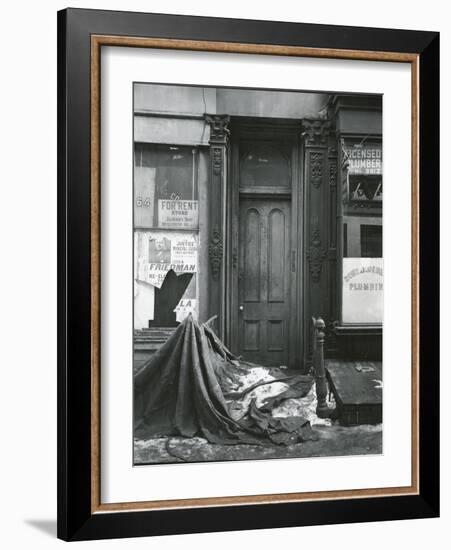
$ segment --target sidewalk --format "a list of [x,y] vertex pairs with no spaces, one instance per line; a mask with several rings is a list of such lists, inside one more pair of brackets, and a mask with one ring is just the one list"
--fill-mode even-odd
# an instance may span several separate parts
[[242,460],[252,460],[282,458],[328,457],[337,456],[377,454],[382,453],[382,425],[373,426],[369,425],[364,425],[352,427],[343,427],[337,424],[330,426],[315,426],[314,429],[318,436],[318,441],[308,441],[289,446],[268,445],[264,446],[252,445],[215,445],[202,438],[197,437],[192,439],[177,437],[156,438],[145,441],[135,439],[135,465],[162,463]]

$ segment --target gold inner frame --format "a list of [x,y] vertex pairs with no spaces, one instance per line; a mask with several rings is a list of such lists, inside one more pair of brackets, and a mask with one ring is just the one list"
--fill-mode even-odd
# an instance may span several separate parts
[[[91,42],[91,513],[98,513],[139,510],[148,510],[276,503],[357,498],[415,495],[419,494],[419,55],[394,52],[384,52],[237,43],[100,35],[91,35]],[[100,55],[102,46],[113,46],[238,53],[340,59],[411,63],[412,131],[411,141],[412,185],[411,199],[412,215],[412,271],[412,386],[411,390],[412,406],[412,446],[411,453],[412,477],[410,486],[310,492],[164,500],[136,502],[101,503],[100,489],[100,188],[101,184],[100,169],[100,84],[101,78]]]

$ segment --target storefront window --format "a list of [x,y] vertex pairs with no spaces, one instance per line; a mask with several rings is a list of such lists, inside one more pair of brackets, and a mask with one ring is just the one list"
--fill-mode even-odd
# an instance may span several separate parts
[[342,319],[345,324],[380,324],[383,319],[383,244],[382,211],[383,192],[382,177],[382,145],[380,140],[346,140],[342,141],[343,165],[343,244]]
[[369,225],[361,224],[360,229],[361,257],[370,258],[382,258],[382,225]]
[[197,169],[198,161],[198,150],[192,147],[170,146],[161,146],[137,144],[135,150],[134,206],[135,272],[135,328],[162,327],[174,327],[190,313],[197,317],[197,283],[199,210]]

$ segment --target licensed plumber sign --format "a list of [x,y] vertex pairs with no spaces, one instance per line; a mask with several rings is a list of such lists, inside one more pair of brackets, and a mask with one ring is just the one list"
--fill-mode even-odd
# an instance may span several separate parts
[[383,322],[383,258],[343,258],[343,322],[350,323],[378,324]]
[[198,200],[168,200],[158,199],[158,228],[183,229],[198,229]]
[[345,148],[345,152],[349,164],[348,166],[349,174],[378,175],[382,174],[382,147],[377,145],[365,146],[367,145],[360,146],[356,145],[353,147]]

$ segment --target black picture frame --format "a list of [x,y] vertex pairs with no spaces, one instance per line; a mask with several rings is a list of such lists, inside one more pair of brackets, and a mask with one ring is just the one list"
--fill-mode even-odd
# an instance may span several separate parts
[[[439,515],[439,169],[439,33],[431,32],[199,17],[77,9],[69,9],[58,12],[58,537],[65,540],[79,540],[222,531],[435,517]],[[417,495],[375,497],[227,506],[92,513],[91,373],[92,336],[91,315],[91,94],[91,35],[102,35],[291,46],[337,50],[410,53],[418,55],[419,141],[419,379],[419,491]]]

